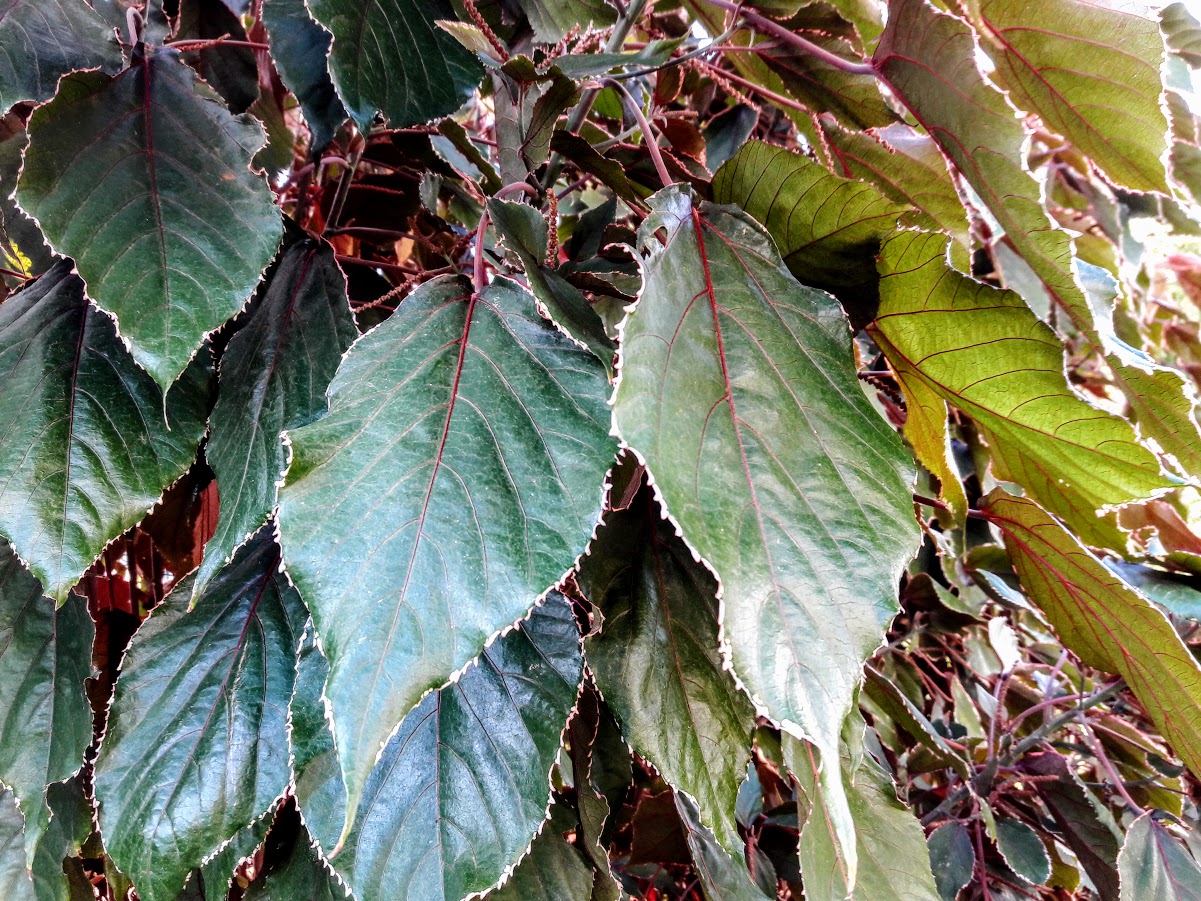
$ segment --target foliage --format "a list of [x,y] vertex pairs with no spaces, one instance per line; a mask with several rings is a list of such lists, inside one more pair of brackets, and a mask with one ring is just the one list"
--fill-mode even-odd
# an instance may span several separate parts
[[313,0],[11,0],[0,17],[0,897],[14,901],[622,900],[952,901],[1201,899],[1201,90],[1201,24],[1186,2],[1150,8],[1116,0]]

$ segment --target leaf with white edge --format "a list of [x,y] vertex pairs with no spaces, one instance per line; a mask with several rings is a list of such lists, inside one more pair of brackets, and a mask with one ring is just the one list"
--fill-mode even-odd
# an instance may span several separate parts
[[422,283],[389,319],[359,340],[346,356],[330,389],[330,413],[291,434],[293,461],[280,496],[280,526],[288,571],[309,606],[331,668],[327,689],[352,817],[368,773],[395,726],[429,689],[438,687],[479,652],[491,635],[522,617],[540,595],[574,565],[599,517],[603,478],[617,448],[609,434],[608,383],[602,363],[539,316],[530,293],[500,278],[480,294],[462,277],[445,277]]
[[248,887],[244,896],[245,901],[346,901],[348,896],[345,889],[311,841],[311,837],[302,826],[289,854],[276,869],[269,869]]
[[0,710],[6,711],[0,722],[0,780],[14,792],[24,813],[25,848],[29,865],[33,864],[37,845],[50,820],[50,810],[44,800],[45,786],[62,781],[81,768],[92,734],[92,714],[83,682],[92,675],[91,650],[95,631],[83,600],[74,596],[56,611],[54,601],[43,595],[41,583],[25,569],[7,542],[0,538]]
[[944,901],[956,901],[959,891],[970,882],[975,870],[976,858],[975,849],[966,827],[961,822],[951,821],[937,828],[928,836],[927,841],[930,864],[940,898]]
[[749,758],[756,713],[749,699],[738,688],[721,660],[716,582],[664,519],[649,489],[644,487],[629,508],[608,513],[576,577],[580,589],[603,614],[603,630],[587,639],[586,652],[598,688],[620,723],[627,742],[656,768],[667,783],[697,800],[700,816],[730,854],[740,853],[744,843],[738,833],[735,811],[737,795]]
[[456,18],[449,0],[311,0],[307,4],[314,19],[334,36],[329,55],[330,72],[340,98],[350,115],[364,132],[380,112],[393,127],[406,127],[426,122],[454,112],[466,101],[483,77],[482,63],[437,22]]
[[993,489],[980,508],[986,517],[1003,535],[1006,549],[1024,589],[1047,617],[1062,642],[1090,666],[1122,675],[1173,750],[1194,773],[1201,772],[1201,668],[1162,612],[1096,558],[1034,502]]
[[1009,867],[1020,877],[1031,884],[1044,885],[1051,876],[1051,861],[1041,838],[1031,827],[1019,820],[1012,818],[1001,818],[996,821],[996,839],[998,848]]
[[1169,51],[1184,60],[1190,67],[1201,68],[1201,24],[1190,10],[1188,2],[1174,2],[1165,6],[1160,13],[1160,25]]
[[1025,0],[970,0],[971,17],[978,26],[981,42],[998,68],[992,77],[1009,91],[1009,98],[1019,108],[1039,114],[1045,128],[1062,136],[1089,158],[1116,183],[1134,190],[1169,193],[1164,165],[1168,126],[1161,104],[1164,45],[1155,16],[1137,3],[1076,0],[1041,0],[1036,5]]
[[0,896],[7,901],[37,901],[33,883],[26,861],[24,846],[24,818],[13,793],[7,786],[0,784]]
[[248,168],[252,157],[264,142],[264,130],[251,115],[232,116],[218,97],[172,49],[149,50],[115,78],[89,71],[64,77],[54,100],[37,109],[29,121],[30,142],[17,188],[18,203],[35,218],[55,251],[74,258],[92,300],[115,316],[136,360],[165,390],[184,371],[205,337],[242,308],[273,257],[282,233],[281,217],[265,179]]
[[775,719],[811,738],[834,765],[823,767],[835,803],[842,789],[837,773],[839,733],[861,679],[862,667],[897,609],[896,585],[918,537],[910,492],[913,465],[896,434],[870,406],[856,379],[846,318],[832,296],[802,286],[788,273],[764,229],[740,211],[695,202],[686,190],[672,186],[652,198],[653,215],[642,225],[645,283],[640,302],[625,321],[621,371],[614,403],[615,420],[622,437],[645,458],[669,512],[690,544],[712,565],[722,583],[725,635],[730,642],[734,672]]
[[174,40],[200,43],[216,42],[196,50],[183,52],[184,59],[196,68],[201,78],[223,97],[232,113],[241,113],[250,109],[260,95],[256,51],[241,44],[248,41],[248,35],[240,19],[220,0],[178,0],[178,15],[173,35]]
[[242,548],[189,611],[190,590],[185,579],[136,633],[124,659],[111,707],[107,732],[96,764],[95,789],[107,851],[119,868],[133,878],[142,901],[173,901],[189,875],[243,827],[266,813],[290,782],[286,716],[295,678],[296,653],[306,616],[301,601],[279,568],[280,551],[266,528]]
[[336,847],[346,815],[346,791],[328,718],[328,704],[322,696],[330,666],[321,651],[310,623],[306,629],[298,657],[296,685],[290,708],[290,735],[296,800],[310,835],[319,848],[328,853]]
[[109,541],[139,521],[164,490],[190,466],[204,429],[208,371],[201,359],[167,397],[165,422],[163,393],[123,347],[111,320],[86,301],[83,282],[72,271],[70,261],[59,260],[46,274],[0,304],[0,471],[6,475],[0,486],[0,529],[40,581],[46,593],[60,602]]
[[543,43],[558,43],[569,32],[576,28],[586,33],[592,27],[600,30],[615,23],[618,11],[605,0],[519,0],[519,6],[525,11],[536,40]]
[[78,774],[65,781],[51,784],[46,788],[46,800],[51,813],[49,824],[42,833],[36,848],[31,874],[39,901],[77,901],[79,894],[74,893],[70,878],[64,871],[64,860],[78,856],[84,843],[93,831],[93,810],[85,794],[83,779]]
[[686,794],[676,792],[674,797],[687,842],[692,853],[693,863],[708,901],[763,901],[766,897],[753,882],[742,857],[744,852],[739,850],[737,857],[731,855],[717,840],[704,824],[697,804]]
[[312,153],[319,154],[332,140],[336,132],[348,116],[331,79],[327,58],[331,42],[331,35],[313,19],[303,0],[265,0],[262,6],[262,19],[268,35],[272,59],[284,83],[296,97],[312,136]]
[[1138,443],[1128,422],[1090,406],[1068,384],[1064,369],[1064,348],[1055,333],[1035,316],[1017,294],[980,283],[950,268],[946,261],[947,237],[904,231],[886,242],[879,259],[881,305],[877,319],[868,329],[911,394],[933,393],[971,417],[984,432],[998,477],[1017,482],[1050,509],[1074,524],[1089,543],[1102,544],[1109,540],[1095,514],[1102,509],[1145,498],[1170,485],[1153,454]]
[[21,101],[43,102],[53,96],[60,77],[81,69],[99,69],[109,72],[117,72],[122,66],[121,52],[114,35],[99,15],[83,0],[12,0],[0,13],[0,114]]
[[1151,813],[1145,813],[1136,820],[1127,832],[1118,860],[1120,880],[1120,901],[1199,901],[1201,897],[1201,868],[1187,846],[1162,824],[1154,820]]
[[523,855],[542,824],[550,796],[550,771],[558,753],[562,733],[579,690],[583,665],[576,622],[570,603],[553,594],[514,629],[487,647],[458,680],[426,696],[404,719],[369,777],[351,834],[331,860],[358,898],[403,898],[409,901],[453,901],[491,887]]
[[226,901],[237,868],[242,861],[252,856],[262,844],[274,820],[271,811],[241,829],[213,855],[199,867],[193,869],[183,891],[177,896],[176,901]]
[[17,206],[12,197],[27,140],[24,128],[14,115],[0,119],[0,169],[0,266],[28,277],[42,274],[53,264],[53,257],[36,225]]
[[565,834],[579,827],[572,810],[563,800],[553,800],[547,821],[542,826],[541,832],[532,842],[529,851],[503,885],[485,896],[486,901],[566,901],[570,899],[588,899],[592,897],[595,871],[578,848],[565,838]]
[[304,425],[319,417],[326,409],[326,391],[343,356],[358,335],[347,299],[346,284],[329,244],[305,238],[285,250],[262,296],[252,305],[249,320],[230,340],[219,371],[219,394],[210,418],[210,433],[204,456],[216,475],[220,500],[219,515],[215,533],[206,546],[203,561],[192,584],[193,597],[199,594],[244,541],[266,522],[276,505],[277,484],[288,464],[281,432]]
[[854,310],[861,325],[873,318],[878,300],[878,280],[872,264],[884,238],[897,229],[899,218],[909,207],[891,201],[869,183],[841,177],[803,155],[759,141],[750,141],[719,169],[713,180],[713,200],[738,205],[768,229],[790,271],[804,284],[836,294],[848,309]]
[[931,870],[922,827],[911,810],[898,800],[891,779],[872,760],[865,760],[851,780],[847,773],[850,761],[844,756],[842,766],[854,829],[858,864],[857,873],[851,870],[845,850],[840,844],[841,835],[833,824],[824,787],[813,778],[812,751],[804,743],[786,735],[784,742],[785,760],[811,804],[810,815],[801,832],[799,852],[807,899],[852,899],[856,901],[937,901],[939,894]]

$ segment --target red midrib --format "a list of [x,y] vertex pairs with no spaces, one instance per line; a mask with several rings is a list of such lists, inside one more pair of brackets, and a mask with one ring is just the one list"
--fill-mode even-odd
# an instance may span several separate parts
[[152,57],[148,56],[143,60],[143,114],[145,131],[149,194],[154,210],[163,276],[164,301],[166,314],[164,324],[164,345],[170,341],[170,325],[171,303],[170,281],[167,275],[167,255],[161,205],[157,183],[153,129],[151,110],[151,79]]
[[71,487],[71,464],[78,379],[88,322],[89,308],[86,296],[83,300],[83,307],[68,393],[68,400],[66,453],[64,465],[64,487],[63,524],[60,533],[60,546],[57,579],[61,580],[63,571],[69,500]]

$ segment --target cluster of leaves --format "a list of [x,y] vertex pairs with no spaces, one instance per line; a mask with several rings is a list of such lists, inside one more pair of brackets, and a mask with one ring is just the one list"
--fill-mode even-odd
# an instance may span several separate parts
[[10,0],[0,17],[0,896],[15,901],[609,899],[937,901],[1201,898],[1201,428],[1201,257],[1169,251],[1201,247],[1201,25],[1182,2],[1154,10],[1108,0],[219,0]]

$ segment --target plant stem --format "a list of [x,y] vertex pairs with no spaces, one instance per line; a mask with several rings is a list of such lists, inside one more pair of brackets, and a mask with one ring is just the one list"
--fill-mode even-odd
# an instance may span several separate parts
[[340,180],[330,209],[330,213],[325,226],[324,234],[328,235],[337,227],[352,181],[365,148],[365,141],[359,139],[356,147],[349,153],[345,169]]
[[637,122],[644,137],[644,141],[653,160],[659,177],[664,188],[670,186],[674,182],[666,167],[658,142],[656,134],[652,129],[640,106],[621,82],[611,78],[602,80],[621,94],[627,107]]
[[743,8],[742,4],[726,0],[705,0],[710,4],[734,13],[757,28],[763,30],[837,69],[851,74],[876,75],[875,67],[870,63],[856,63],[838,56],[796,34],[779,23],[752,11]]

